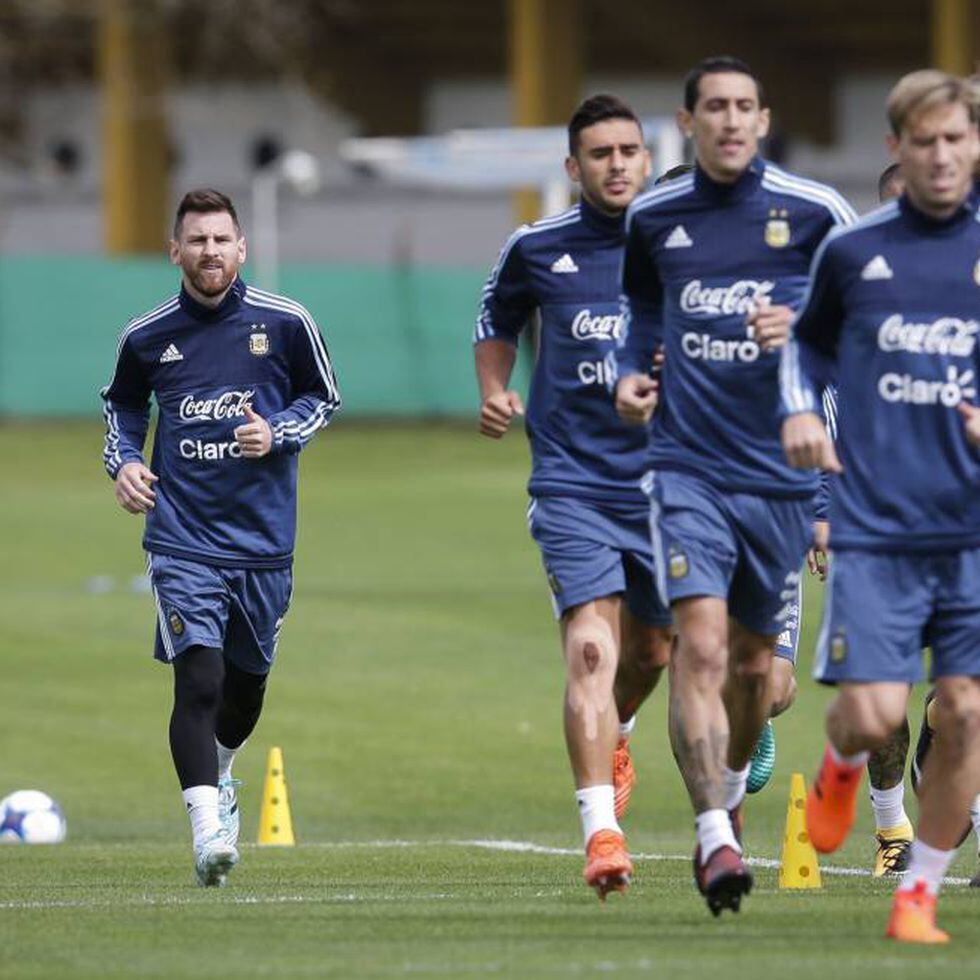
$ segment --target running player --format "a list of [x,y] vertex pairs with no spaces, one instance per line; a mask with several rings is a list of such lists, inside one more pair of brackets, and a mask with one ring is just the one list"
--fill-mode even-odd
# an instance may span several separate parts
[[[169,255],[182,274],[180,294],[131,322],[122,333],[113,378],[102,392],[107,426],[104,459],[119,504],[129,513],[146,515],[144,538],[157,613],[155,657],[173,666],[174,700],[169,729],[170,746],[192,830],[195,869],[201,886],[221,885],[238,859],[237,781],[230,775],[235,755],[258,721],[281,627],[291,598],[298,453],[341,405],[325,344],[310,315],[297,303],[246,286],[238,276],[247,248],[232,202],[216,190],[198,190],[185,195],[177,211]],[[150,467],[143,462],[151,394],[159,413]]]
[[[980,154],[976,107],[963,80],[931,69],[904,76],[888,98],[889,145],[900,163],[906,193],[830,239],[815,258],[811,289],[782,360],[783,440],[789,462],[802,469],[817,466],[838,472],[831,497],[832,564],[816,672],[819,679],[841,687],[827,714],[828,742],[823,762],[807,799],[807,826],[815,847],[826,854],[840,846],[853,823],[858,788],[869,750],[880,746],[905,718],[910,684],[921,677],[921,648],[929,643],[939,704],[938,733],[922,774],[920,823],[906,873],[896,893],[886,935],[910,943],[944,943],[950,937],[935,925],[936,895],[962,831],[964,817],[980,786],[980,658],[976,640],[980,626],[980,408],[975,406],[980,324],[980,203],[971,176]],[[816,391],[836,376],[841,408],[837,454],[812,412]]]
[[810,259],[831,227],[852,221],[852,209],[830,188],[790,175],[758,157],[758,142],[768,132],[769,116],[759,82],[744,62],[723,56],[702,61],[688,76],[678,122],[695,147],[697,171],[643,195],[628,210],[623,285],[629,319],[616,394],[622,417],[642,424],[654,409],[658,391],[646,372],[650,348],[664,339],[663,401],[652,422],[650,494],[658,584],[669,597],[678,634],[671,675],[670,736],[696,817],[695,881],[714,915],[726,907],[736,910],[752,879],[741,858],[740,823],[750,757],[773,706],[770,679],[775,648],[797,594],[802,560],[811,542],[816,475],[794,472],[783,459],[779,442],[778,346],[786,340],[793,311],[805,287]]
[[[625,744],[636,710],[655,686],[670,654],[670,611],[657,601],[648,529],[648,506],[639,484],[646,467],[647,434],[621,424],[608,397],[615,345],[623,330],[618,299],[625,210],[650,175],[650,161],[637,117],[627,105],[611,95],[597,95],[580,104],[569,124],[568,176],[581,187],[581,203],[562,214],[518,229],[506,243],[484,289],[475,334],[475,359],[481,394],[480,431],[498,439],[524,410],[520,394],[508,387],[520,333],[532,315],[540,315],[540,344],[525,421],[533,456],[528,517],[531,534],[540,547],[557,617],[566,669],[564,728],[586,848],[585,880],[603,898],[608,891],[626,889],[632,869],[619,821],[633,777]],[[652,348],[645,367],[654,364]]]

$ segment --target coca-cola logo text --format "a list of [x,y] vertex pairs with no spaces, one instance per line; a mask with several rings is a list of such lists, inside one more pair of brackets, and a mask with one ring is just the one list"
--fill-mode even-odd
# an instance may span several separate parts
[[571,332],[573,337],[578,340],[619,340],[623,333],[623,315],[600,315],[592,316],[590,310],[585,309],[578,312],[571,323]]
[[682,311],[689,314],[709,316],[736,315],[748,316],[757,302],[768,300],[775,283],[767,280],[761,281],[745,279],[736,281],[726,286],[703,286],[700,280],[692,280],[685,285],[681,293],[680,304]]
[[246,406],[251,404],[255,393],[253,389],[242,391],[233,390],[224,393],[215,398],[197,399],[191,394],[181,400],[179,409],[180,419],[187,421],[214,421],[244,417]]
[[964,320],[954,317],[941,317],[930,323],[906,323],[900,314],[894,314],[883,321],[878,331],[878,345],[881,350],[887,352],[903,351],[920,354],[932,354],[967,357],[972,355],[976,344],[976,336],[980,327],[976,321]]

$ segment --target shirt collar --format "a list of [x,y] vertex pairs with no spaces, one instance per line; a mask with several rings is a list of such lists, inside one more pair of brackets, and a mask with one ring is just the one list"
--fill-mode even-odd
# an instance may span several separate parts
[[954,230],[963,222],[973,217],[980,222],[980,185],[975,181],[970,191],[962,202],[952,214],[944,218],[937,218],[923,212],[912,203],[904,192],[898,199],[898,206],[906,220],[928,232],[942,233],[947,230]]
[[179,302],[182,309],[189,314],[197,319],[208,321],[220,319],[240,304],[246,288],[240,277],[236,278],[219,305],[215,307],[205,306],[192,297],[182,283],[180,289]]
[[599,233],[615,237],[623,235],[625,228],[625,210],[615,215],[609,215],[595,208],[583,195],[580,199],[579,205],[583,223]]
[[753,192],[759,185],[765,170],[765,161],[757,154],[733,183],[726,183],[715,181],[697,163],[695,167],[695,188],[701,194],[714,200],[723,201],[733,201],[740,200]]

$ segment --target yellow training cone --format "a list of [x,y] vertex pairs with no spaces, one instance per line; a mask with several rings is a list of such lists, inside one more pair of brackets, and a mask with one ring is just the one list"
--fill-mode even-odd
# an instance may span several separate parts
[[279,747],[273,747],[269,753],[263,791],[258,838],[258,845],[291,846],[295,844],[284,774],[282,751]]
[[794,773],[791,778],[791,783],[779,877],[779,889],[805,889],[821,887],[821,878],[816,852],[810,840],[806,825],[806,787],[802,774]]

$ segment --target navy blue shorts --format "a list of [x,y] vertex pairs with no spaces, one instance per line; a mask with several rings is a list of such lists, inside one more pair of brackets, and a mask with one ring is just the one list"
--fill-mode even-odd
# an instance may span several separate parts
[[612,595],[623,594],[629,611],[640,621],[652,626],[665,626],[671,624],[671,613],[659,597],[655,584],[649,525],[649,509],[642,501],[632,504],[607,502],[602,504],[568,496],[542,496],[530,499],[528,522],[532,536],[541,549],[543,563],[557,617],[573,606]]
[[157,613],[154,657],[167,663],[190,647],[199,645],[223,650],[230,661],[243,670],[255,674],[267,674],[274,660],[279,633],[290,602],[292,583],[292,569],[244,569],[212,566],[162,554],[148,554],[148,566]]
[[948,552],[888,553],[847,550],[834,552],[831,558],[823,621],[818,641],[814,678],[825,683],[889,681],[915,683],[923,678],[923,647],[932,646],[931,679],[940,676],[980,676],[980,547]]
[[[644,482],[651,500],[651,525],[658,586],[671,604],[688,597],[713,596],[727,600],[729,614],[748,630],[762,635],[779,637],[794,618],[799,623],[799,590],[803,558],[812,540],[813,502],[809,499],[784,499],[745,493],[726,492],[693,475],[681,472],[664,471],[650,474]],[[779,644],[784,650],[796,646],[792,634]]]

